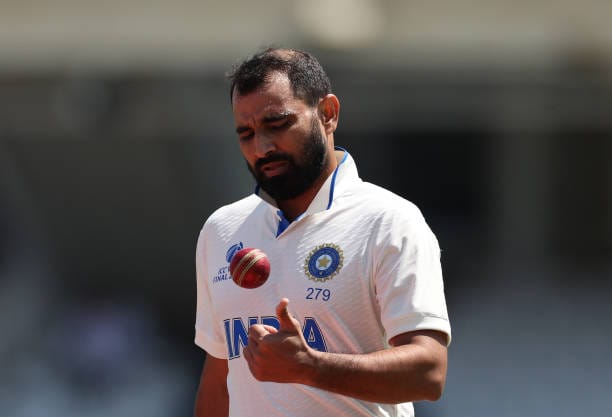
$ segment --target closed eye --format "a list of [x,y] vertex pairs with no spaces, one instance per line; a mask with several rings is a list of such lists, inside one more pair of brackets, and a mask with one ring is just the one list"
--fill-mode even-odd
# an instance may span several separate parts
[[296,115],[291,113],[287,113],[289,114],[285,114],[269,117],[264,120],[265,125],[268,129],[273,130],[281,130],[285,129],[289,127],[295,123],[297,119]]
[[236,132],[238,135],[240,140],[242,141],[247,140],[253,137],[253,130],[247,127],[238,127],[237,129],[236,127]]
[[288,120],[284,120],[280,123],[274,123],[269,125],[269,128],[273,130],[281,130],[286,128],[289,127],[289,122]]

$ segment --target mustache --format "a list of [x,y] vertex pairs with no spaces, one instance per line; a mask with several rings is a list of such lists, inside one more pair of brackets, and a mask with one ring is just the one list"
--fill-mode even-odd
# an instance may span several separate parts
[[276,153],[267,156],[263,158],[261,158],[255,162],[255,169],[259,170],[263,167],[262,166],[268,163],[281,161],[292,162],[292,159],[290,155],[283,153]]

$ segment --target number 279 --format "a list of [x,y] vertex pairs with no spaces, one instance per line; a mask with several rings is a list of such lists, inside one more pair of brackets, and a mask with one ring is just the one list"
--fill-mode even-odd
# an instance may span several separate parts
[[328,301],[331,297],[331,291],[328,289],[316,288],[308,287],[307,290],[306,299],[309,300],[318,300],[320,299],[324,301]]

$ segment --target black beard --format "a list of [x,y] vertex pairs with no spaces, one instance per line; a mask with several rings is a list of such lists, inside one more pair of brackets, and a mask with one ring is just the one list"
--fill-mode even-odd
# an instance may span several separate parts
[[[326,146],[323,135],[315,119],[312,127],[311,132],[304,145],[301,152],[301,157],[299,162],[291,155],[284,153],[275,153],[259,160],[255,164],[255,168],[253,168],[247,163],[248,168],[261,188],[276,201],[283,201],[292,199],[299,196],[309,189],[322,173],[327,159]],[[261,170],[261,166],[267,163],[276,161],[286,161],[288,165],[287,170],[284,174],[270,177],[266,177]]]

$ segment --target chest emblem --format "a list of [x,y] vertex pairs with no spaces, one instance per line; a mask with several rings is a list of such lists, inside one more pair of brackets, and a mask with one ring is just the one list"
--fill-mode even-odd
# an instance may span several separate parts
[[316,282],[324,282],[331,279],[340,272],[343,265],[344,258],[342,249],[337,245],[330,243],[325,243],[314,248],[306,258],[304,266],[304,271],[308,278]]

